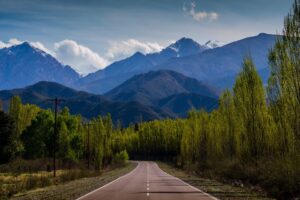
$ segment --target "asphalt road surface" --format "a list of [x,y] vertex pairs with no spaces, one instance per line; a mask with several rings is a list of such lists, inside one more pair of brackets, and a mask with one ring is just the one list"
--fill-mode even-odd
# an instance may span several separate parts
[[137,166],[134,170],[127,174],[111,182],[106,185],[91,192],[81,197],[76,200],[215,200],[218,199],[208,194],[201,191],[194,187],[189,185],[181,180],[168,174],[161,170],[155,162],[138,162]]

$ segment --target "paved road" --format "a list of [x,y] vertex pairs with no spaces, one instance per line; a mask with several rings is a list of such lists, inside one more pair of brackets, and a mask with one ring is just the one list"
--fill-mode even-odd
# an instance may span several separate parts
[[177,178],[174,177],[166,173],[159,168],[156,163],[152,162],[139,162],[137,167],[132,171],[126,175],[121,177],[110,183],[79,198],[78,200],[213,200],[217,199],[191,186]]

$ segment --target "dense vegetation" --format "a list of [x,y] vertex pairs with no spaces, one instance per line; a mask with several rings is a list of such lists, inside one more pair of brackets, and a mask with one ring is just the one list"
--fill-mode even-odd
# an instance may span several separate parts
[[111,163],[121,163],[128,158],[127,151],[132,159],[159,159],[173,162],[180,167],[196,171],[203,174],[228,180],[240,180],[247,183],[260,185],[273,196],[284,199],[300,196],[300,58],[300,1],[296,0],[292,12],[285,18],[283,37],[279,37],[275,46],[270,52],[269,58],[271,69],[271,76],[266,90],[255,68],[250,56],[245,58],[242,70],[238,76],[232,91],[225,91],[219,101],[219,108],[210,113],[203,111],[191,111],[187,119],[182,119],[146,122],[123,128],[119,125],[114,126],[110,116],[100,117],[85,123],[81,116],[71,116],[66,107],[61,111],[58,118],[59,137],[53,142],[53,132],[54,114],[49,110],[44,110],[32,105],[22,105],[18,96],[11,99],[9,114],[0,112],[1,129],[0,134],[1,139],[0,154],[2,163],[9,161],[21,156],[27,159],[47,158],[51,157],[54,143],[58,145],[58,157],[65,164],[75,163],[84,160],[98,170]]
[[3,124],[1,131],[1,164],[13,160],[21,156],[26,159],[50,158],[53,154],[54,145],[56,145],[57,153],[58,158],[62,160],[63,165],[72,164],[85,159],[91,161],[96,169],[101,169],[102,166],[115,162],[121,162],[113,157],[119,158],[124,160],[128,157],[127,153],[123,152],[125,149],[119,149],[112,146],[114,141],[112,137],[113,128],[113,124],[110,116],[103,117],[99,117],[85,124],[80,116],[70,115],[68,109],[64,108],[60,113],[57,120],[58,137],[54,137],[54,113],[49,110],[43,110],[34,105],[23,105],[19,97],[16,96],[11,99],[9,113],[0,112],[0,123]]

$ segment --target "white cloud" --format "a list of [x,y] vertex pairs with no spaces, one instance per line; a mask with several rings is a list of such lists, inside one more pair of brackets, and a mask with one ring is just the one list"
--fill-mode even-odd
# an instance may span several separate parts
[[23,42],[15,38],[11,38],[13,39],[10,39],[7,43],[0,41],[0,49],[3,48],[7,48],[12,46],[17,45],[22,43]]
[[[87,47],[83,46],[72,40],[64,40],[54,44],[54,48],[53,51],[45,47],[42,43],[37,41],[35,42],[29,42],[31,46],[41,50],[51,55],[57,59],[57,60],[66,65],[70,65],[74,70],[83,75],[96,71],[105,67],[108,63],[105,59],[100,56]],[[0,48],[7,48],[16,45],[18,45],[24,42],[14,38],[8,41],[7,43],[0,41]]]
[[22,41],[21,41],[15,38],[13,38],[8,41],[8,43],[12,46],[14,45],[18,45],[24,42]]
[[119,42],[115,42],[111,43],[109,48],[106,54],[106,56],[109,60],[114,61],[122,59],[127,57],[135,53],[136,52],[140,52],[145,54],[157,52],[161,50],[162,50],[163,47],[157,43],[146,42],[142,42],[134,39],[130,39],[128,40]]
[[53,57],[57,57],[56,56],[55,52],[52,51],[47,48],[40,42],[30,42],[30,44],[34,47],[39,49],[53,56]]
[[[118,60],[123,59],[133,54],[138,51],[145,54],[156,52],[160,51],[163,47],[157,43],[146,42],[142,42],[134,39],[130,39],[125,41],[117,42],[112,42],[109,46],[107,52],[102,56],[83,45],[79,44],[75,41],[66,39],[56,43],[54,43],[53,48],[49,49],[39,41],[33,42],[29,42],[32,46],[45,52],[51,55],[63,64],[71,66],[72,68],[82,75],[86,75],[88,74],[104,68],[109,64]],[[14,38],[8,41],[7,43],[0,41],[0,49],[13,46],[18,45],[24,42]]]
[[62,41],[54,44],[54,51],[56,55],[56,58],[63,63],[72,66],[75,70],[81,74],[85,75],[87,74],[103,68],[108,64],[107,60],[102,57],[87,47],[84,46],[79,44],[75,41],[71,40],[64,40]]
[[7,47],[6,46],[6,44],[4,42],[0,41],[0,49]]
[[208,19],[209,20],[218,20],[219,16],[219,14],[215,12],[211,12],[201,11],[197,12],[196,9],[196,4],[197,3],[193,2],[188,5],[184,5],[183,8],[183,10],[189,14],[191,16],[197,21],[200,21]]

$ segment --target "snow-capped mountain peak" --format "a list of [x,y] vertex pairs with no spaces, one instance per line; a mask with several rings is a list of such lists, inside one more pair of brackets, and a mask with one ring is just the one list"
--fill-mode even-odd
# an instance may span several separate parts
[[205,43],[205,46],[210,49],[211,49],[223,46],[223,45],[220,41],[216,40],[209,40],[209,41]]
[[75,80],[79,79],[79,75],[70,67],[64,65],[59,62],[53,57],[42,50],[38,48],[27,42],[23,42],[23,43],[0,49],[0,80],[2,81],[0,85],[0,89],[8,89],[22,87],[35,83],[39,81],[53,81],[58,82],[64,84],[69,84]]
[[169,50],[168,49],[173,51],[177,54],[176,57],[181,57],[190,55],[194,54],[199,53],[207,49],[207,47],[201,45],[195,41],[189,38],[184,37],[180,39],[166,48],[165,50]]

